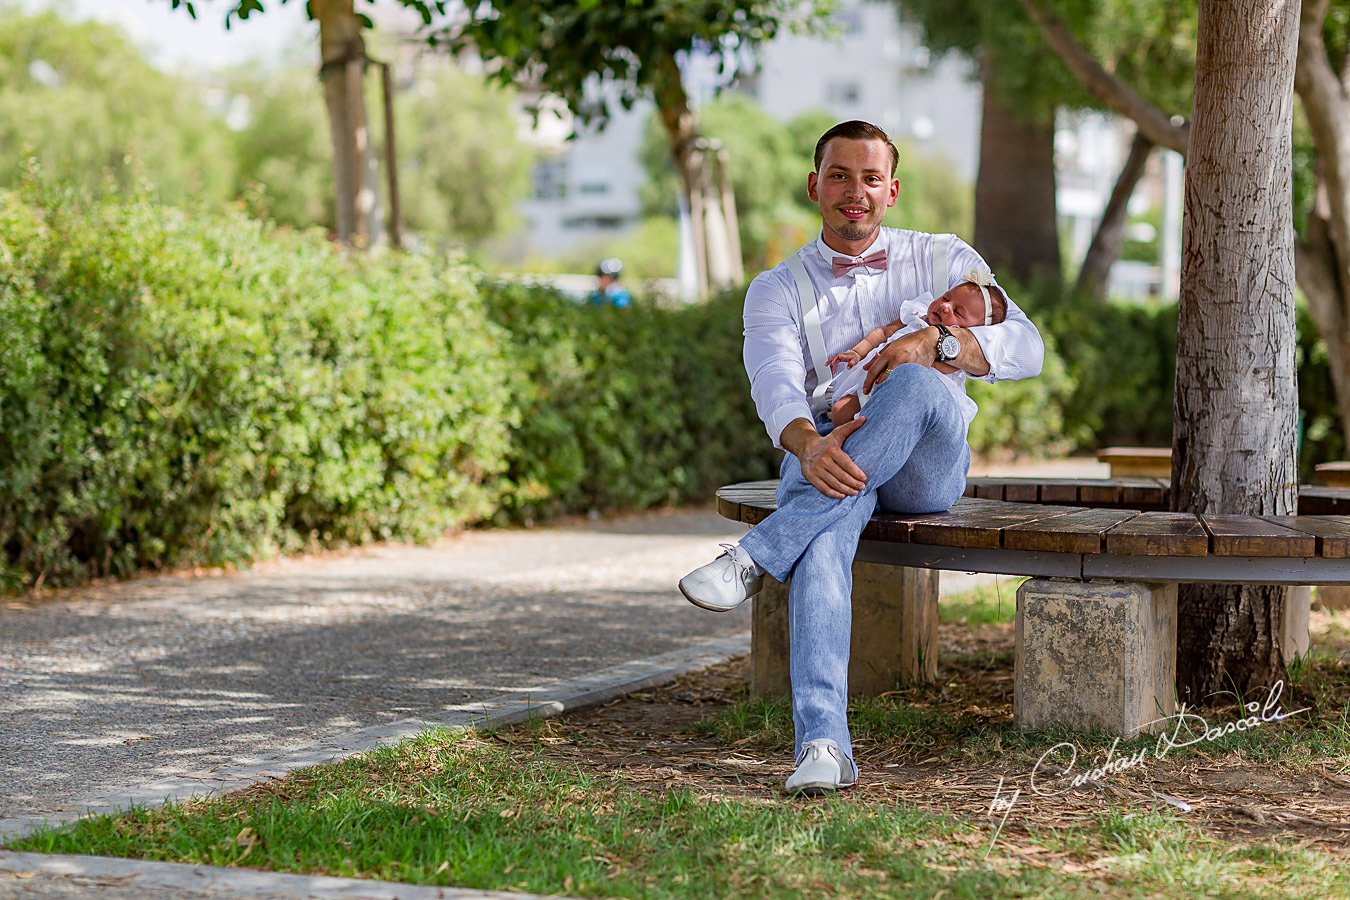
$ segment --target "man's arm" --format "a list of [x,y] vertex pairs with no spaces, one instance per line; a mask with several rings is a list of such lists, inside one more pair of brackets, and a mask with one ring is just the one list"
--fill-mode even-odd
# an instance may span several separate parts
[[[891,369],[905,363],[915,363],[932,368],[936,362],[936,353],[939,331],[936,327],[930,326],[910,334],[903,336],[894,341],[865,366],[869,372],[864,383],[864,392],[870,392],[876,384],[884,382]],[[966,328],[950,327],[950,331],[959,341],[961,349],[956,358],[949,361],[951,365],[973,375],[982,376],[990,372],[990,367],[978,340]]]

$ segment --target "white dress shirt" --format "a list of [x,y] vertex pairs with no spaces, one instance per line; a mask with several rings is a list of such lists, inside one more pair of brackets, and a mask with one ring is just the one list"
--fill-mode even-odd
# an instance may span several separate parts
[[[868,332],[900,317],[901,305],[933,288],[932,257],[933,234],[881,227],[873,243],[856,258],[834,252],[819,238],[798,251],[817,295],[826,357],[850,349]],[[777,448],[784,428],[797,418],[815,421],[808,398],[817,381],[801,320],[795,280],[784,262],[756,277],[747,291],[744,309],[744,361],[757,411]],[[991,369],[983,378],[992,381],[1033,377],[1041,372],[1045,347],[1037,329],[1009,298],[1004,323],[968,328],[976,339]],[[949,243],[947,284],[959,284],[968,270],[989,268],[971,246],[954,236]],[[835,279],[832,270],[832,258],[858,259],[883,248],[887,254],[887,269],[881,270],[860,266]],[[964,395],[964,373],[960,373],[960,391]]]

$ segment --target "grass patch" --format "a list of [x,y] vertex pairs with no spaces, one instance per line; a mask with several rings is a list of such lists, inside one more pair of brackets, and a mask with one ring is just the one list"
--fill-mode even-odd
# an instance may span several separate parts
[[[1011,626],[989,622],[978,627],[943,624],[940,680],[853,703],[849,712],[863,779],[857,787],[825,800],[785,800],[780,791],[791,764],[792,730],[789,704],[747,696],[744,662],[577,714],[484,734],[431,732],[400,746],[301,772],[224,797],[84,820],[67,829],[38,832],[12,849],[94,854],[585,897],[677,898],[806,896],[943,898],[1350,897],[1350,873],[1342,863],[1350,840],[1350,677],[1344,645],[1323,639],[1299,666],[1284,707],[1311,706],[1299,717],[1160,754],[1156,736],[1126,740],[1059,729],[1019,731],[1011,723]],[[1141,756],[1141,763],[1079,786],[1044,769],[1037,784],[1055,796],[1035,795],[1028,776],[1051,748],[1045,762],[1080,774],[1111,759]],[[1204,713],[1212,726],[1235,719],[1239,697]]]
[[556,763],[537,739],[502,746],[483,736],[437,733],[332,766],[305,770],[276,782],[222,798],[83,821],[67,831],[45,831],[15,845],[19,850],[118,856],[499,890],[642,898],[845,896],[849,897],[942,896],[973,898],[1183,896],[1261,897],[1275,884],[1300,896],[1344,896],[1347,876],[1318,850],[1287,847],[1231,848],[1167,813],[1110,809],[1084,824],[1032,833],[990,848],[991,829],[984,823],[856,792],[820,802],[793,803],[707,793],[687,784],[641,790],[617,775],[601,775]]
[[939,605],[939,623],[944,624],[1001,624],[1014,622],[1016,607],[1016,591],[1024,579],[1006,579],[993,585],[980,585],[968,591],[942,599]]

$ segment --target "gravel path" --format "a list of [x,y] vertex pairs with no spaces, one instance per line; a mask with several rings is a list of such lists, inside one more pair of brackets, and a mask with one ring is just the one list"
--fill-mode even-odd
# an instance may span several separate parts
[[0,818],[80,808],[82,800],[168,777],[194,774],[398,720],[438,717],[440,710],[512,692],[525,693],[608,666],[748,631],[748,608],[722,616],[697,610],[682,599],[674,585],[683,573],[715,556],[718,542],[735,540],[745,529],[704,510],[652,513],[535,529],[470,532],[427,547],[391,546],[265,565],[233,575],[155,577],[74,592],[36,605],[15,602],[0,610]]

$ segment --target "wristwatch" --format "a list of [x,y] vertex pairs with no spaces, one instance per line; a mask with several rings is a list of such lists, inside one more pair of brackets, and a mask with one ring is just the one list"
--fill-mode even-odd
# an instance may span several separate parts
[[936,324],[935,326],[939,331],[939,336],[936,347],[936,360],[942,362],[949,362],[957,358],[961,349],[959,341],[944,324]]

